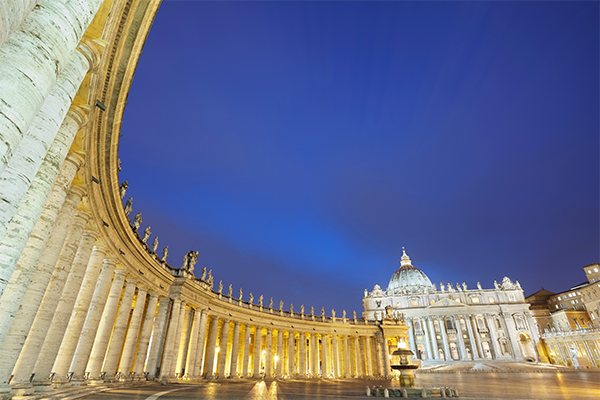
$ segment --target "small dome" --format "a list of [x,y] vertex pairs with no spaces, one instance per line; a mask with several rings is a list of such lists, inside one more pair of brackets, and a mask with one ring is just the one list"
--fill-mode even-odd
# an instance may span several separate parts
[[403,255],[401,259],[401,266],[391,277],[388,287],[388,294],[399,294],[404,292],[435,291],[435,289],[431,282],[425,273],[412,265],[410,260],[403,247]]

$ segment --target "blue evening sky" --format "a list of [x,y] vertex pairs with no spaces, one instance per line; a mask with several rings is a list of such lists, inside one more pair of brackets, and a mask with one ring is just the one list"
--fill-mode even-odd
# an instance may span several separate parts
[[459,282],[491,288],[506,275],[520,282],[528,295],[542,287],[559,292],[586,280],[582,267],[599,260],[599,3],[593,2],[233,2],[163,1],[140,59],[124,117],[120,153],[124,166],[119,178],[129,181],[135,212],[141,212],[162,246],[170,245],[169,265],[180,267],[184,253],[195,248],[200,254],[197,272],[204,266],[213,270],[216,280],[248,293],[298,306],[362,312],[363,289],[379,284],[385,289],[405,247],[415,266],[423,270],[433,282]]

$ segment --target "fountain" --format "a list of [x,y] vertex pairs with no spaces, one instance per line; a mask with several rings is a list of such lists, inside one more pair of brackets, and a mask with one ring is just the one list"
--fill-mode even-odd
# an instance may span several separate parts
[[398,371],[400,384],[401,387],[414,387],[414,370],[418,368],[418,366],[410,363],[410,358],[414,353],[410,350],[399,348],[392,353],[391,367],[393,371]]

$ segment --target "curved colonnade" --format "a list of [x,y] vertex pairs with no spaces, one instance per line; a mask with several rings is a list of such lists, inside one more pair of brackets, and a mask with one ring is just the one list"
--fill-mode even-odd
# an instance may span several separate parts
[[214,291],[210,283],[185,270],[170,268],[141,240],[125,214],[119,190],[119,166],[118,151],[120,127],[128,93],[143,45],[160,2],[137,0],[82,0],[75,3],[41,0],[24,6],[20,0],[0,0],[0,7],[11,24],[0,32],[1,146],[0,193],[3,206],[0,215],[0,321],[0,397],[7,398],[74,384],[144,379],[189,380],[218,378],[281,377],[307,378],[326,377],[388,377],[390,348],[407,341],[405,324],[389,320],[385,324],[353,319],[306,315],[250,303]]

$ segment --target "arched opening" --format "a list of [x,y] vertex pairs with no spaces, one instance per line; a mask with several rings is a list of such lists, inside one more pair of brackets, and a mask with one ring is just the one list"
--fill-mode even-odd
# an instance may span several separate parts
[[531,362],[535,362],[537,358],[534,346],[532,341],[530,337],[525,333],[520,333],[519,336],[519,343],[521,352],[524,360]]

